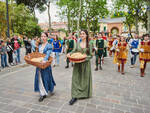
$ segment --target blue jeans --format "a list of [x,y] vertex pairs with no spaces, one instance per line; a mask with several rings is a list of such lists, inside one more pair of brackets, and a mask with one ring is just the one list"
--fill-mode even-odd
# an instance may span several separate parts
[[56,52],[56,55],[57,65],[59,65],[59,52]]
[[7,66],[8,66],[7,63],[7,55],[5,54],[1,54],[1,67],[3,68]]
[[17,60],[19,64],[20,62],[20,48],[19,48],[15,51],[17,51]]
[[18,63],[17,52],[17,50],[15,50],[13,56],[13,60],[14,58],[15,63]]
[[131,65],[135,65],[136,61],[136,60],[138,53],[130,53],[134,56],[131,57]]

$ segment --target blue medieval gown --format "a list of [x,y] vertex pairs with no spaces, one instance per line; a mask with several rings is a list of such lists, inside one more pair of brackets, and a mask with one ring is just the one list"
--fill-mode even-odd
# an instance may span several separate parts
[[[34,91],[36,92],[40,92],[40,94],[41,96],[48,95],[49,90],[51,93],[52,93],[54,89],[55,84],[56,85],[53,77],[52,72],[51,66],[48,67],[44,69],[36,68],[35,78],[34,87]],[[46,54],[45,59],[44,57],[44,61],[47,61],[50,56],[50,55],[52,52],[52,45],[48,43],[47,45],[46,43],[46,45],[43,49],[41,45],[39,47],[39,52],[43,52],[41,53]]]

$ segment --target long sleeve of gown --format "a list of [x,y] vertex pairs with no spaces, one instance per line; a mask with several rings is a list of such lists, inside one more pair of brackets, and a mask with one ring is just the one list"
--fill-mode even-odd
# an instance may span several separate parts
[[49,44],[47,48],[46,57],[45,55],[44,61],[48,61],[49,58],[52,51],[52,47],[53,48],[51,44]]

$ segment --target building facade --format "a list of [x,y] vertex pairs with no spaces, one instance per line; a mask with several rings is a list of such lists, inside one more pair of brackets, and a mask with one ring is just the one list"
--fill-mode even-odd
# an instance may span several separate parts
[[[123,23],[127,20],[126,19],[125,17],[120,17],[122,18],[114,18],[100,19],[99,22],[100,32],[104,32],[109,34],[110,36],[110,34],[113,35],[119,34],[120,35],[122,34],[127,37],[130,37],[129,33],[129,29],[127,25],[126,25]],[[142,34],[146,33],[146,29],[144,28],[143,23],[139,23],[139,32],[140,34],[138,35],[144,35]],[[135,33],[136,29],[134,25],[131,30],[132,33]]]

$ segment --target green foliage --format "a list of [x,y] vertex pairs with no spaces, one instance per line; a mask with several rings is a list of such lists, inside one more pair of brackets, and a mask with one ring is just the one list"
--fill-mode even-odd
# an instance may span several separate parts
[[27,21],[26,26],[24,29],[24,30],[23,34],[30,38],[33,38],[35,36],[40,36],[40,35],[42,31],[40,27],[41,26],[38,26],[36,22],[32,21]]
[[14,8],[13,19],[12,17],[13,24],[14,28],[13,26],[13,30],[16,34],[17,33],[28,36],[29,38],[33,38],[32,37],[40,34],[42,30],[41,29],[37,24],[37,18],[35,21],[34,17],[27,7],[24,6],[24,4],[21,4],[17,6]]
[[82,18],[86,20],[87,20],[87,24],[90,24],[88,25],[90,28],[90,30],[96,32],[94,31],[98,31],[98,25],[99,27],[98,23],[98,19],[104,17],[106,17],[108,14],[109,13],[106,7],[107,3],[107,1],[105,0],[94,0],[91,2],[90,0],[86,0],[86,3],[83,9],[84,13],[83,12],[83,16]]
[[16,4],[22,4],[22,3],[29,8],[31,12],[34,12],[34,19],[35,17],[35,9],[38,9],[40,12],[41,13],[47,9],[48,9],[48,15],[49,19],[48,17],[49,25],[49,31],[51,31],[51,22],[50,9],[50,5],[52,1],[53,3],[53,0],[14,0],[18,3]]
[[46,10],[45,6],[44,5],[46,1],[47,0],[15,0],[18,5],[23,4],[29,8],[31,12],[34,12],[35,9],[38,9],[42,12]]
[[[74,18],[78,16],[78,12],[77,12],[79,9],[79,0],[59,0],[57,3],[58,7],[59,6],[61,10],[59,13],[59,17],[63,19],[63,18],[67,18],[68,22],[68,30],[70,33],[70,29],[73,22],[73,25],[75,21],[76,21],[78,20]],[[73,27],[72,28],[73,30]]]
[[143,8],[147,5],[145,4],[147,3],[142,0],[114,0],[115,2],[115,12],[119,12],[123,10],[128,12],[124,15],[126,17],[126,21],[125,23],[130,26],[131,26],[135,25],[136,27],[136,31],[138,34],[138,22],[144,22],[146,28],[147,23],[148,22],[143,20],[147,20],[146,12],[143,11]]
[[[106,0],[84,0],[84,1],[82,0],[81,16],[80,23],[80,29],[86,29],[90,28],[91,31],[95,31],[98,30],[98,18],[102,18],[103,16],[107,16],[109,12],[108,11],[106,7],[107,3]],[[80,4],[79,5],[80,0],[59,0],[59,2],[57,2],[57,5],[60,7],[61,11],[60,13],[59,11],[59,15],[61,18],[65,18],[66,16],[68,23],[68,29],[72,28],[72,31],[76,31],[78,30],[77,27],[77,21],[79,17],[78,16]]]
[[127,13],[125,11],[121,11],[115,10],[116,11],[112,12],[111,17],[112,18],[125,17]]
[[3,9],[6,9],[6,4],[0,1],[0,38],[1,36],[4,37],[6,36],[5,31],[6,33],[6,10]]
[[[11,36],[14,34],[25,35],[30,38],[31,38],[35,36],[39,36],[42,30],[41,29],[39,25],[38,24],[38,20],[36,19],[35,18],[29,9],[23,4],[18,5],[13,3],[14,4],[9,4],[9,17],[10,21],[9,19],[10,26]],[[6,11],[5,2],[0,2],[0,11],[2,15],[0,15],[0,34],[1,32],[0,36],[5,37],[7,36],[3,34],[5,34],[7,29],[5,28],[7,28],[6,19]]]

